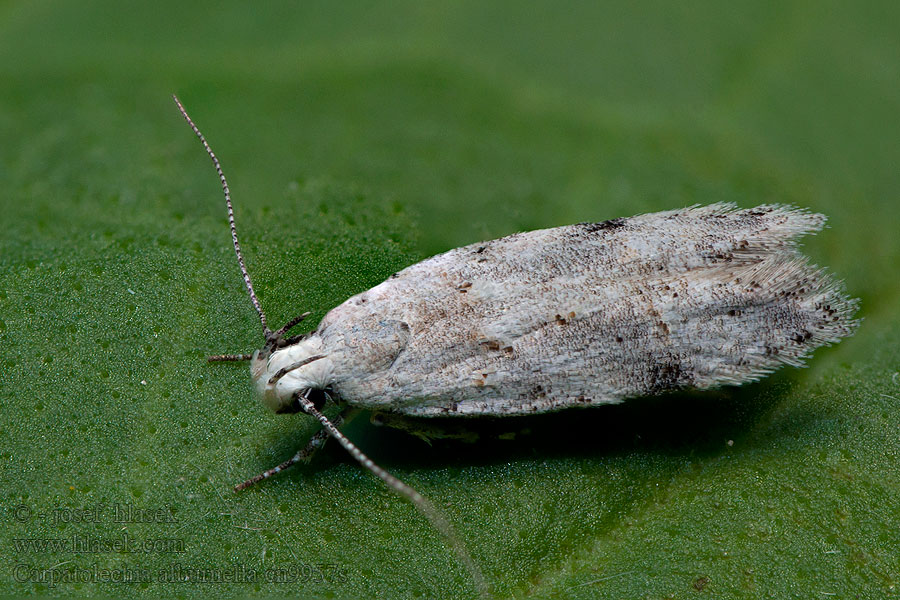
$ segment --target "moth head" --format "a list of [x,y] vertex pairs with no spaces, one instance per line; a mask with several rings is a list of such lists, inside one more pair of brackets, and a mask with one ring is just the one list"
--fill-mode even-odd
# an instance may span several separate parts
[[331,361],[327,360],[323,350],[321,338],[314,334],[309,334],[287,338],[282,337],[286,327],[268,336],[265,345],[253,354],[251,360],[251,373],[256,391],[262,403],[277,414],[297,412],[301,409],[296,395],[303,395],[309,398],[316,398],[322,394],[315,393],[328,387],[330,375]]

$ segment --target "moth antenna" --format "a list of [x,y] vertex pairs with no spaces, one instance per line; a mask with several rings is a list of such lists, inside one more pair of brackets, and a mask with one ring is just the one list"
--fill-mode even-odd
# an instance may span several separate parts
[[432,503],[413,488],[397,478],[375,463],[337,429],[337,428],[325,415],[321,413],[303,393],[298,393],[297,397],[303,411],[315,417],[323,427],[354,459],[380,479],[390,488],[411,502],[443,536],[472,577],[479,592],[483,597],[489,597],[489,589],[481,570],[471,557],[450,523]]
[[227,181],[216,156],[203,135],[194,123],[177,97],[173,93],[173,98],[181,113],[201,142],[212,161],[221,182],[225,198],[230,229],[234,247],[244,281],[252,302],[258,314],[263,327],[265,336],[269,338],[272,332],[267,325],[267,320],[256,295],[248,272],[246,268],[239,243],[235,224],[234,213]]

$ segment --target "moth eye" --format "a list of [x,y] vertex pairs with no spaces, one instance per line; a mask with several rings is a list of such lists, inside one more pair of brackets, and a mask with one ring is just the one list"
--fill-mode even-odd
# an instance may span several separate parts
[[323,408],[328,398],[326,391],[322,389],[308,388],[303,394],[319,411]]

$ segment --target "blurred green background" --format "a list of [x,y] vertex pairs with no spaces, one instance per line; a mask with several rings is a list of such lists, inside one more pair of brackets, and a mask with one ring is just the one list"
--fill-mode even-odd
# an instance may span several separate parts
[[[806,241],[806,252],[840,276],[862,303],[863,324],[855,337],[816,354],[808,369],[786,369],[758,384],[704,394],[682,394],[528,421],[529,435],[477,444],[434,443],[356,421],[346,430],[374,459],[433,499],[456,528],[499,597],[668,598],[879,598],[896,596],[900,571],[900,360],[898,192],[900,185],[900,6],[896,2],[648,3],[461,2],[455,3],[0,2],[0,211],[0,594],[139,597],[473,597],[470,577],[418,512],[333,447],[299,468],[237,495],[230,486],[290,456],[316,428],[303,416],[272,416],[253,399],[245,367],[204,363],[209,353],[252,351],[262,339],[235,265],[218,184],[210,163],[169,98],[177,92],[220,156],[231,184],[248,265],[273,325],[309,309],[313,325],[332,307],[414,261],[453,247],[522,230],[720,201],[791,203],[829,214],[831,228]],[[178,552],[81,551],[34,546],[44,538],[115,540],[124,535],[133,541],[180,540]],[[173,523],[115,523],[109,507],[162,508]],[[195,574],[192,582],[161,583],[158,572]],[[132,572],[133,583],[104,583],[103,572]],[[242,582],[202,582],[230,568]],[[97,522],[65,522],[82,519],[101,502]],[[67,572],[85,581],[53,582]]]

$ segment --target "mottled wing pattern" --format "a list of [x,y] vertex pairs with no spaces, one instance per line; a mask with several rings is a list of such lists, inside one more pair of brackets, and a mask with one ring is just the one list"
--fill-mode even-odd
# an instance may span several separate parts
[[319,328],[323,337],[341,332],[342,323],[375,324],[403,335],[387,335],[399,349],[387,364],[373,372],[353,371],[335,382],[335,390],[354,404],[416,416],[525,414],[556,410],[571,406],[616,403],[626,398],[689,387],[700,389],[755,380],[784,364],[799,365],[815,348],[838,340],[853,331],[856,302],[843,295],[837,282],[797,253],[796,238],[823,228],[824,216],[776,204],[741,210],[729,204],[720,204],[522,233],[453,250],[410,267],[332,311]]

